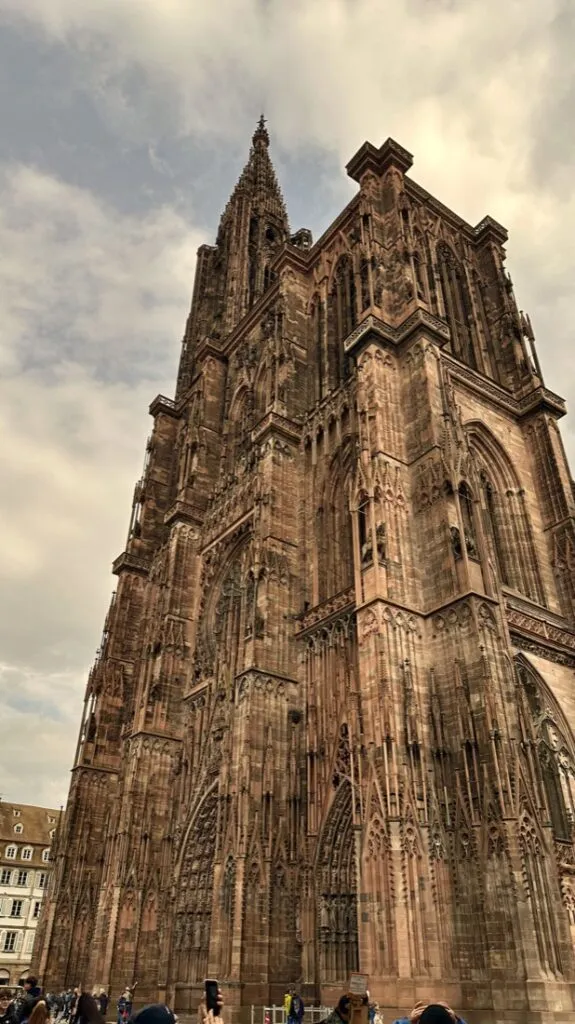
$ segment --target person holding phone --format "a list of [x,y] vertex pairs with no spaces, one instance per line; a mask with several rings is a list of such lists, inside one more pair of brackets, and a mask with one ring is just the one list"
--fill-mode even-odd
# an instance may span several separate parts
[[214,1024],[214,1019],[221,1017],[221,1012],[223,1005],[223,999],[219,984],[216,980],[211,979],[205,981],[205,996],[203,1001],[199,1004],[198,1011],[198,1024]]

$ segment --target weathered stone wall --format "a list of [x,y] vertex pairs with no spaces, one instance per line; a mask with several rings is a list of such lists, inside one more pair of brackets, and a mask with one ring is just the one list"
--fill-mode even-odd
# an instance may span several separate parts
[[101,983],[115,993],[137,978],[139,1000],[166,999],[184,1014],[196,1008],[206,975],[221,979],[230,1015],[242,1020],[247,1006],[280,1003],[287,983],[324,1004],[336,999],[354,969],[365,971],[386,1018],[426,997],[449,998],[470,1021],[562,1021],[573,1012],[575,722],[571,696],[575,663],[575,513],[572,485],[556,424],[564,405],[542,385],[530,320],[518,311],[504,264],[505,231],[489,218],[473,229],[405,177],[412,159],[396,143],[362,147],[347,169],[360,185],[358,194],[314,247],[304,231],[292,237],[260,124],[247,165],[224,213],[215,247],[202,247],[174,402],[158,397],[144,474],[136,489],[128,542],[114,566],[120,580],[97,664],[88,683],[86,713],[38,962],[48,986]]

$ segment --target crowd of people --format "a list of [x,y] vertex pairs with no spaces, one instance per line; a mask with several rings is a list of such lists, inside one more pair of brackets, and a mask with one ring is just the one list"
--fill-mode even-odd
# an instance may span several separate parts
[[[0,1024],[49,1024],[64,1021],[68,1024],[106,1024],[109,1001],[107,992],[91,993],[78,990],[68,990],[57,996],[43,993],[36,979],[32,977],[24,981],[22,989],[15,997],[9,989],[0,989]],[[135,986],[126,989],[117,1002],[117,1024],[177,1024],[177,1017],[167,1006],[160,1004],[147,1006],[133,1014],[133,999]],[[439,1001],[434,1003],[418,1002],[409,1016],[396,1020],[393,1024],[466,1024],[447,1003]],[[304,999],[293,989],[289,989],[284,998],[286,1024],[303,1024],[305,1009]],[[349,995],[344,995],[321,1024],[350,1024],[352,1013],[352,1003]],[[201,1002],[198,1012],[198,1024],[215,1024],[220,1020],[223,1003],[222,994],[218,991],[216,1015]],[[370,1001],[369,992],[364,999],[368,1014],[368,1024],[384,1024],[377,1002]]]
[[[439,1001],[435,1003],[418,1002],[409,1016],[395,1020],[392,1024],[465,1024],[464,1020],[445,1002]],[[302,1024],[305,1012],[305,1005],[302,998],[294,989],[289,989],[284,998],[284,1011],[287,1024]],[[320,1024],[349,1024],[352,1013],[352,1004],[349,995],[344,995],[330,1014]],[[367,1007],[368,1024],[384,1024],[382,1015],[378,1003],[371,1000],[368,992],[364,999],[364,1003]]]

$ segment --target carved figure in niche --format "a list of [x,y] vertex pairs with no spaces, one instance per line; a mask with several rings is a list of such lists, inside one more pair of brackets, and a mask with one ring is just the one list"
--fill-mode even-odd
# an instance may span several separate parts
[[451,542],[453,551],[456,558],[460,558],[462,555],[462,548],[460,531],[458,527],[452,525],[450,528]]
[[378,523],[376,530],[376,536],[377,552],[379,561],[385,561],[386,557],[386,527],[384,523]]
[[371,530],[368,534],[365,541],[362,546],[361,555],[361,560],[362,564],[370,564],[373,560],[373,548],[371,536]]
[[374,304],[381,308],[385,281],[385,270],[383,264],[374,260],[373,275],[373,282]]
[[423,279],[422,268],[420,258],[418,253],[413,254],[413,262],[415,273],[417,297],[419,301],[426,301],[425,291],[425,287]]
[[472,558],[477,558],[478,554],[474,538],[466,528],[464,532],[467,554]]
[[324,933],[329,933],[331,925],[330,922],[330,914],[329,910],[328,899],[325,895],[320,898],[320,930]]

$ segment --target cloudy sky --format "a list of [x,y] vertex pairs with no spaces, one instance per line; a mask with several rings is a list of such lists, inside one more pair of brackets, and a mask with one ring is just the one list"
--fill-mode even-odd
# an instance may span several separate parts
[[[521,307],[531,313],[547,383],[575,405],[575,344],[572,333],[575,268],[574,84],[575,6],[568,0],[216,0],[0,0],[0,723],[0,795],[5,799],[60,805],[65,799],[86,675],[96,649],[113,581],[109,564],[124,546],[133,484],[140,474],[149,421],[146,407],[156,393],[172,394],[177,357],[191,293],[197,245],[213,237],[220,212],[246,157],[251,134],[262,108],[269,120],[274,158],[294,228],[309,226],[317,237],[354,191],[342,168],[366,138],[378,145],[390,135],[414,154],[413,178],[474,224],[488,212],[510,229],[509,264]],[[575,461],[575,416],[563,428],[568,448]]]

